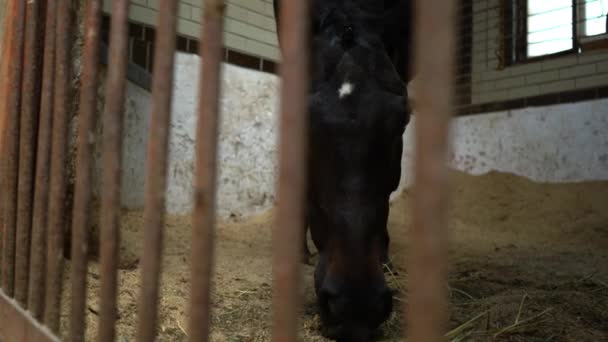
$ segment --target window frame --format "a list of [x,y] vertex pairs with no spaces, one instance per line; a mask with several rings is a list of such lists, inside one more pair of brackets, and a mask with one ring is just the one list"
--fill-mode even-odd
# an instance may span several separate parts
[[563,56],[591,50],[608,48],[608,32],[601,34],[589,36],[585,36],[585,22],[579,19],[585,12],[585,3],[575,0],[571,0],[573,8],[572,15],[572,48],[554,53],[538,56],[528,57],[528,2],[531,0],[506,0],[503,16],[503,20],[505,59],[505,66],[530,63],[551,59],[558,58]]
[[[581,20],[577,22],[578,29],[580,33],[578,39],[583,40],[591,40],[604,39],[608,39],[608,13],[606,18],[606,32],[594,35],[586,35],[586,22]],[[587,0],[580,2],[580,0],[574,0],[576,4],[578,1],[577,8],[578,12],[582,18],[586,18],[586,2]]]
[[[587,35],[585,31],[586,31],[586,22],[584,21],[577,22],[578,29],[580,33],[578,39],[580,48],[583,52],[586,51],[608,48],[608,14],[606,17],[606,32],[594,35]],[[585,10],[586,12],[585,1],[577,5],[579,14],[584,17],[586,16]]]

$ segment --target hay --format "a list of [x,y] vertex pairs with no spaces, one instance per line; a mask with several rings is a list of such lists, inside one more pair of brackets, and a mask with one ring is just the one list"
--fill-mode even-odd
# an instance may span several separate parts
[[476,322],[487,314],[490,310],[480,313],[466,322],[455,328],[446,333],[445,336],[446,337],[453,341],[470,335],[473,331],[468,331]]
[[[451,342],[478,341],[608,341],[608,272],[606,268],[608,237],[608,183],[536,184],[514,176],[494,173],[480,178],[456,174],[454,192],[457,196],[450,222],[451,241],[449,277],[446,287],[451,309],[446,335]],[[211,319],[212,329],[210,342],[271,341],[272,255],[272,212],[252,219],[235,222],[218,222]],[[167,216],[159,320],[159,342],[187,341],[190,275],[191,216]],[[389,224],[393,265],[384,266],[387,284],[394,289],[395,309],[389,320],[382,325],[377,341],[402,342],[406,333],[404,310],[408,300],[408,273],[403,261],[408,247],[407,228],[412,220],[406,194],[391,206]],[[136,341],[138,293],[141,279],[140,263],[122,263],[133,267],[123,267],[119,272],[117,337],[119,341]],[[329,342],[322,334],[313,281],[314,267],[303,265],[300,340],[308,342]],[[121,222],[121,256],[130,255],[137,257],[141,255],[143,217],[140,212],[124,212]],[[89,268],[87,326],[87,340],[96,340],[100,284],[98,263],[92,261]],[[62,335],[67,339],[70,304],[70,281],[66,279],[62,315]]]
[[541,312],[527,319],[520,321],[518,316],[516,319],[515,323],[504,328],[495,333],[493,336],[494,339],[503,334],[513,332],[521,327],[533,324],[538,323],[540,318],[549,312],[553,310],[552,308],[547,308]]

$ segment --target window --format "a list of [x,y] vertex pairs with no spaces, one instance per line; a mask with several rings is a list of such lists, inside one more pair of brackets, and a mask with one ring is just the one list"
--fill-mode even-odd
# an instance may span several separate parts
[[584,14],[584,34],[587,36],[591,36],[603,34],[607,34],[608,24],[608,0],[586,0],[583,8]]
[[573,14],[572,0],[529,0],[527,6],[527,57],[534,57],[572,49],[574,46],[574,28],[572,24]]
[[598,40],[608,42],[607,28],[608,24],[608,0],[512,0],[508,2],[505,19],[507,36],[507,45],[511,50],[511,62],[519,62],[544,56],[572,52],[580,52],[583,45],[587,42]]

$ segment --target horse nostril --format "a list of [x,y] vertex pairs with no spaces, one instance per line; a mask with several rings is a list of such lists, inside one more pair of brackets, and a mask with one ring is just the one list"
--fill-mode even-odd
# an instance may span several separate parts
[[336,297],[338,294],[336,290],[331,287],[325,285],[321,287],[318,294],[321,299],[328,300],[331,298]]
[[336,297],[337,297],[337,292],[332,289],[325,286],[324,286],[319,290],[318,295],[318,297],[322,305],[326,305],[328,309],[331,301]]
[[319,297],[320,301],[326,312],[330,314],[333,320],[337,319],[341,319],[347,312],[347,298],[334,289],[325,287],[320,290]]

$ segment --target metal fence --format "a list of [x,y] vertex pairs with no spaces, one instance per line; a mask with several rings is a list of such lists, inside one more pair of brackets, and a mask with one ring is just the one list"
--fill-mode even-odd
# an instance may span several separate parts
[[[101,0],[89,0],[87,4],[85,42],[80,94],[70,94],[71,39],[73,34],[71,0],[43,1],[10,0],[8,4],[8,31],[3,38],[8,52],[3,56],[2,121],[5,125],[1,148],[1,240],[0,341],[58,341],[64,260],[63,239],[68,218],[72,220],[71,267],[72,299],[69,336],[72,341],[84,341],[85,326],[87,255],[87,228],[91,222],[92,135],[95,120],[99,59]],[[416,2],[416,42],[415,55],[417,75],[414,225],[412,229],[408,270],[409,276],[408,332],[412,341],[440,341],[447,320],[446,279],[446,209],[447,179],[446,160],[448,123],[451,111],[454,45],[455,1],[425,0]],[[279,160],[278,216],[273,234],[273,341],[295,341],[297,337],[299,264],[298,242],[302,235],[305,177],[306,121],[308,1],[286,1],[281,13],[282,50]],[[203,56],[198,113],[192,245],[192,262],[189,337],[191,341],[206,341],[209,337],[211,280],[213,264],[218,125],[218,106],[224,7],[223,0],[205,0],[201,50]],[[139,310],[138,341],[154,341],[156,333],[164,207],[176,24],[177,0],[161,0],[154,56],[153,101],[147,162],[144,219],[145,236]],[[128,0],[114,0],[112,6],[109,63],[105,110],[103,114],[103,163],[100,234],[101,291],[100,296],[99,341],[113,341],[115,337],[120,196],[121,142],[126,82]],[[73,213],[66,214],[66,170],[70,97],[80,95],[80,100]]]

